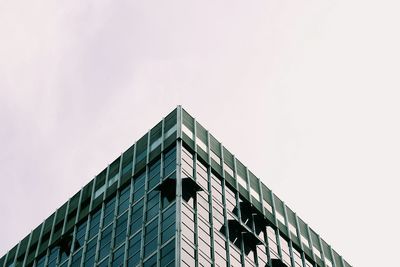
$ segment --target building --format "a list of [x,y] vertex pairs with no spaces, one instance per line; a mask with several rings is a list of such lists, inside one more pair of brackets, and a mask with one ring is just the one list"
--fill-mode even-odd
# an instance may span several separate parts
[[235,266],[350,267],[348,263],[286,205],[202,126],[179,106],[167,116],[99,174],[0,259],[0,267],[25,266],[146,266]]

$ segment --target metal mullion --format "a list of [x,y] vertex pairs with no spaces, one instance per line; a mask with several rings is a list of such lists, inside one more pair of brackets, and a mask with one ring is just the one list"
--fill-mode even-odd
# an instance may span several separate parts
[[119,175],[117,183],[117,188],[119,189],[121,185],[122,169],[123,158],[123,154],[122,152],[119,158],[120,158],[118,173]]
[[341,265],[344,267],[345,266],[343,257],[341,255],[340,257]]
[[[235,190],[236,190],[235,194],[236,206],[238,211],[238,215],[237,216],[239,220],[239,223],[242,224],[242,220],[241,213],[239,195],[239,185],[238,180],[237,167],[236,158],[237,157],[233,156],[233,167],[235,182]],[[244,248],[244,244],[243,239],[241,234],[240,239],[241,237],[240,244],[240,250],[242,265],[244,265],[246,260],[245,252]]]
[[278,254],[282,261],[283,261],[283,257],[281,243],[280,238],[281,240],[280,230],[278,227],[275,234],[276,238],[278,251]]
[[144,258],[144,245],[145,231],[145,227],[147,220],[147,208],[148,188],[148,179],[149,169],[147,164],[146,163],[145,169],[145,173],[144,192],[145,192],[143,198],[144,203],[143,204],[143,211],[141,237],[141,244],[140,255],[141,263],[143,266]]
[[[13,263],[16,263],[18,256],[19,250],[21,246],[21,243],[22,239],[18,244],[15,256],[14,257]],[[5,260],[4,265],[6,267],[7,262]]]
[[[61,233],[61,237],[65,234],[65,230],[67,222],[67,218],[69,213],[69,208],[71,199],[70,197],[67,203],[67,206],[66,211],[64,217],[63,225]],[[68,254],[67,263],[68,261],[67,265],[67,267],[70,260],[71,254],[71,252],[69,256]],[[61,260],[61,253],[59,253],[58,257],[59,259],[57,260]],[[61,262],[58,263],[61,264]]]
[[124,255],[123,266],[125,267],[127,266],[128,254],[128,250],[129,238],[131,234],[130,232],[131,216],[132,212],[133,194],[133,179],[131,179],[130,182],[129,187],[130,187],[129,206],[127,213],[128,211],[127,225],[127,229],[125,237],[125,244]]
[[267,259],[268,264],[270,264],[272,259],[271,256],[270,250],[269,239],[269,234],[267,229],[265,230],[266,236],[265,241],[266,245],[266,249]]
[[[289,253],[291,260],[291,265],[295,267],[296,266],[295,264],[293,249],[294,249],[293,246],[293,242],[290,237],[288,243],[289,249]],[[289,234],[290,236],[290,231]]]
[[110,245],[110,252],[108,261],[110,266],[112,261],[112,257],[114,248],[115,235],[117,218],[117,213],[120,197],[120,190],[117,190],[116,198],[115,203],[113,219],[112,226],[110,226],[114,229],[112,229]]
[[305,257],[306,253],[303,251],[301,251],[301,253],[302,263],[304,267],[308,267],[306,263],[306,255]]
[[211,158],[210,153],[211,155],[210,138],[210,134],[207,130],[207,151],[208,161],[209,165],[207,169],[208,190],[209,198],[209,211],[210,225],[211,233],[210,231],[211,258],[212,266],[215,266],[215,247],[214,230],[214,226],[213,205],[213,199],[212,195],[213,191],[211,183]]
[[[133,185],[133,177],[134,159],[136,147],[136,145],[135,144],[134,149],[132,156],[132,166],[130,182],[129,187],[130,187],[129,202],[128,213],[127,226],[127,230],[125,238],[125,244],[124,255],[123,266],[125,267],[127,266],[128,254],[128,247],[130,234],[130,228],[131,218],[133,199],[133,194],[134,190]],[[121,165],[124,159],[122,153],[121,158]],[[121,169],[122,172],[122,166],[120,169]]]
[[[160,254],[162,243],[161,237],[161,233],[162,229],[161,230],[162,216],[162,210],[165,208],[160,206],[162,206],[162,196],[160,192],[159,197],[160,208],[158,222],[157,251],[157,266],[161,267],[160,264],[161,255]],[[165,122],[165,118],[163,118],[161,124],[161,143],[160,164],[160,170],[159,168],[160,176],[160,181],[157,182],[160,184],[164,177],[164,159],[163,155],[164,145],[164,134]]]
[[132,173],[131,171],[132,176],[135,174],[136,170],[136,166],[135,166],[137,150],[137,142],[135,142],[134,151],[133,150],[132,161]]
[[[66,265],[69,266],[73,263],[72,262],[73,250],[75,250],[75,244],[77,229],[77,225],[79,217],[81,203],[82,201],[82,188],[79,193],[80,193],[78,202],[76,216],[74,225],[73,236],[71,251],[70,256],[69,263]],[[82,257],[81,259],[81,264],[82,262]],[[82,251],[83,253],[83,249],[82,247]]]
[[[289,226],[289,222],[287,212],[286,206],[284,202],[282,201],[283,206],[283,210],[285,223],[286,228],[288,232],[289,242],[288,240],[289,254],[292,267],[293,266],[295,266],[295,264],[293,254],[293,250],[291,234]],[[297,231],[296,229],[296,233],[297,235]]]
[[[165,136],[165,132],[164,134],[165,128],[165,118],[164,116],[162,120],[161,131],[161,154],[162,156],[164,150],[165,144],[164,146]],[[163,170],[163,169],[162,167],[161,170],[161,174]]]
[[6,267],[7,261],[9,250],[8,250],[4,256],[4,261],[2,265],[0,266],[2,267]]
[[[49,246],[51,243],[53,237],[55,225],[56,220],[58,211],[58,209],[57,209],[54,214],[54,216],[51,228],[50,233],[49,239],[46,251],[46,255],[45,266],[49,265],[48,264],[50,253],[51,252]],[[59,259],[56,259],[56,264],[57,262],[57,260]],[[58,258],[58,256],[56,257]]]
[[182,144],[182,140],[177,140],[176,145],[176,159],[177,163],[176,178],[176,236],[176,246],[175,250],[176,266],[181,266],[181,254],[180,252],[182,247],[181,243],[182,241],[181,224],[182,220],[181,216],[182,209],[181,204],[182,206],[182,195],[181,164],[181,156]]
[[120,200],[121,190],[119,190],[121,185],[121,175],[123,158],[123,154],[121,154],[119,158],[120,158],[119,166],[118,171],[118,175],[119,175],[117,183],[117,193],[118,197],[116,197],[115,205],[114,210],[114,217],[113,228],[111,238],[110,250],[109,265],[112,263],[112,259],[113,251],[115,248],[114,246],[115,242],[115,236],[116,224],[118,212],[118,207]]
[[[8,250],[5,255],[3,265],[2,263],[2,267],[6,267],[7,262],[9,253],[9,250]],[[17,255],[19,244],[20,246],[20,242],[19,241],[18,246],[16,250],[16,255]],[[15,260],[15,258],[13,262],[14,264]]]
[[314,247],[310,232],[310,229],[308,225],[306,225],[307,229],[306,227],[308,239],[311,252],[313,261],[314,261],[314,265],[316,265],[316,260],[314,251]]
[[[126,245],[127,244],[129,244],[130,236],[133,233],[130,233],[130,229],[131,219],[132,209],[134,201],[134,182],[133,176],[135,173],[135,165],[136,157],[137,145],[135,145],[133,150],[132,159],[132,165],[130,187],[130,200],[128,214],[128,222],[127,220],[128,225],[126,241]],[[124,267],[127,267],[128,255],[128,245],[127,245],[125,249],[124,262]],[[143,216],[142,221],[144,218]]]
[[332,264],[332,267],[336,267],[336,264],[335,257],[334,257],[332,248],[329,244],[328,246],[329,247],[329,251],[331,258],[332,262],[331,260]]
[[92,215],[90,212],[92,211],[94,199],[95,192],[95,188],[97,177],[95,176],[93,180],[93,184],[91,192],[91,200],[89,204],[89,213],[87,219],[87,224],[86,228],[85,233],[84,245],[82,249],[82,256],[81,267],[85,259],[88,242],[89,240],[88,241],[89,230],[91,225]]
[[[161,267],[160,265],[160,261],[161,255],[160,257],[161,245],[161,231],[162,213],[161,202],[162,200],[161,193],[159,193],[159,201],[160,207],[158,217],[157,242],[157,251],[156,249],[157,257],[157,261],[156,265]],[[160,170],[161,172],[161,169]]]
[[322,260],[324,266],[326,266],[325,257],[325,253],[322,245],[321,238],[317,233],[318,239],[318,240],[320,251],[321,260]]
[[226,249],[227,265],[230,266],[230,244],[228,227],[228,223],[226,205],[226,197],[225,188],[226,184],[225,173],[224,151],[223,146],[224,145],[220,144],[221,155],[222,165],[221,163],[222,172],[222,176],[223,178],[221,183],[223,199],[223,204],[224,208],[223,210],[225,230],[225,243]]
[[[32,235],[33,231],[30,232],[32,233],[30,233],[27,245],[27,247],[24,258],[22,266],[26,266],[26,261],[29,253],[31,240],[32,239]],[[14,261],[16,261],[15,258]],[[16,256],[18,255],[17,253]]]
[[[74,229],[75,227],[73,238],[74,242],[76,239],[76,234],[78,230],[78,226],[77,226],[79,218],[79,217],[81,210],[82,198],[83,192],[83,188],[82,188],[79,195],[78,207],[76,211],[75,225]],[[80,262],[79,266],[83,265],[82,264],[83,258],[83,249],[85,248],[82,248],[81,262]],[[72,264],[73,251],[72,253],[71,251],[71,263],[69,264]],[[87,231],[88,225],[87,221],[86,223],[86,230],[84,231]],[[75,251],[75,242],[72,243],[73,245]],[[83,244],[84,247],[85,243],[85,241]],[[86,232],[85,235],[86,237]]]
[[[16,262],[20,247],[22,240],[18,243],[16,251],[16,254],[15,252],[14,258],[12,264],[15,264]],[[4,263],[3,262],[3,267],[8,267],[7,264],[8,258],[9,256],[10,250],[6,253]]]
[[[158,215],[158,227],[157,244],[157,266],[160,266],[161,256],[161,235],[162,211],[165,207],[161,207],[162,201],[161,191],[159,195],[160,209]],[[164,134],[165,122],[165,118],[163,118],[161,122],[161,144],[160,165],[160,170],[159,168],[160,176],[160,181],[158,181],[159,185],[164,178],[164,156],[163,158],[164,152]]]
[[301,250],[304,251],[304,248],[303,244],[301,236],[302,238],[302,236],[299,223],[299,219],[296,213],[294,213],[296,229],[296,233],[299,241],[300,247]]
[[104,190],[102,198],[103,198],[101,206],[100,220],[99,225],[99,231],[97,237],[95,254],[94,259],[94,263],[97,264],[99,259],[100,244],[100,240],[102,236],[103,227],[105,211],[105,201],[108,189],[108,180],[110,165],[107,166],[105,181],[105,190]]
[[[246,175],[245,179],[246,177],[247,188],[246,188],[248,192],[249,196],[249,201],[252,205],[253,203],[252,197],[253,199],[251,192],[251,188],[250,177],[248,168],[245,166]],[[235,160],[236,162],[236,157]]]
[[141,248],[141,260],[143,265],[144,260],[145,232],[145,228],[147,221],[148,223],[147,212],[147,202],[149,190],[148,186],[149,174],[149,166],[150,142],[151,130],[149,130],[147,134],[146,158],[145,174],[144,192],[143,214],[142,229]]
[[282,254],[280,239],[280,230],[278,226],[278,220],[276,214],[277,210],[276,212],[275,200],[274,195],[272,191],[270,191],[272,201],[271,201],[273,212],[275,225],[276,227],[275,236],[277,244],[278,252],[278,256],[282,259],[283,259]]
[[[198,261],[199,257],[198,246],[198,237],[199,239],[198,232],[198,213],[197,208],[198,204],[197,193],[195,193],[193,200],[194,205],[193,209],[194,217],[194,226],[195,226],[193,230],[195,235],[194,245],[195,247],[195,265],[196,267],[199,266]],[[197,153],[195,152],[193,159],[193,166],[194,174],[196,178],[196,183],[197,181]]]
[[[268,238],[268,232],[266,227],[264,227],[264,231],[265,233],[264,238],[264,242],[266,243],[264,246],[266,250],[267,260],[268,264],[269,263],[271,258],[270,253]],[[262,209],[262,213],[265,219],[266,216],[264,204],[264,200],[262,186],[261,180],[257,178],[259,187],[260,201]]]
[[[198,237],[198,233],[197,226],[198,228],[197,215],[198,217],[197,210],[197,193],[194,197],[193,201],[194,205],[193,209],[194,217],[194,222],[195,226],[193,230],[195,238],[194,242],[195,252],[194,258],[195,256],[195,266],[197,267],[198,265]],[[193,176],[197,183],[197,138],[198,140],[197,133],[197,125],[196,120],[197,119],[193,118],[193,125],[194,123],[193,130],[194,151],[192,163],[193,165]]]
[[41,242],[43,231],[45,223],[45,221],[43,221],[42,225],[41,223],[41,228],[38,240],[38,244],[36,249],[34,257],[34,261],[33,266],[36,266],[38,254]]
[[175,222],[176,220],[176,225],[175,248],[175,266],[180,267],[181,265],[181,240],[182,236],[181,231],[181,216],[182,208],[181,210],[182,200],[182,191],[181,176],[182,168],[181,164],[182,156],[181,157],[182,149],[182,108],[180,105],[177,108],[177,139],[175,143],[176,155],[175,162],[176,160],[176,217]]

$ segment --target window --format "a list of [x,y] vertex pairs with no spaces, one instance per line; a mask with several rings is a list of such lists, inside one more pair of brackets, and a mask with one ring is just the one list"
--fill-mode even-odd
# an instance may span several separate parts
[[109,225],[104,231],[103,229],[101,240],[100,238],[99,256],[99,261],[100,261],[109,254],[111,243],[112,225]]
[[115,267],[119,267],[123,266],[124,262],[124,255],[125,245],[123,245],[114,252],[113,256],[112,265],[110,266]]
[[144,195],[144,189],[145,177],[145,173],[142,173],[133,179],[135,180],[133,181],[134,185],[133,202],[135,202],[142,198]]
[[193,139],[193,134],[192,132],[186,125],[182,124],[182,132],[186,134],[189,138]]
[[317,258],[322,259],[321,254],[321,253],[317,247],[315,246],[313,246],[313,251],[316,257],[319,257]]
[[94,266],[95,255],[97,242],[97,239],[92,239],[88,244],[86,249],[85,258],[85,266]]
[[115,196],[108,201],[107,201],[105,205],[104,214],[103,227],[106,226],[112,222],[114,217],[115,202]]
[[260,196],[258,192],[254,189],[251,187],[250,188],[250,192],[253,198],[257,200],[259,203],[260,199]]
[[119,175],[119,173],[116,174],[110,178],[109,177],[108,183],[108,187],[109,187],[113,184],[118,181]]
[[116,247],[125,241],[126,233],[127,229],[127,225],[128,213],[126,212],[118,218],[116,222],[115,235],[115,242],[114,247]]
[[302,233],[300,236],[301,237],[301,241],[305,247],[306,246],[308,249],[309,247],[309,245],[308,238],[304,237]]
[[71,267],[75,267],[76,265],[76,267],[80,266],[82,255],[82,249],[79,250],[79,251],[74,254],[72,258]]
[[176,151],[175,147],[171,149],[164,154],[164,164],[163,177],[165,178],[169,176],[172,172],[176,170]]
[[150,151],[152,151],[156,148],[161,144],[161,137],[159,138],[152,143],[150,147]]
[[161,237],[161,242],[163,243],[167,241],[174,236],[175,232],[175,218],[176,216],[175,205],[171,205],[171,206],[164,211],[163,211],[162,215],[161,232],[162,236]]
[[234,190],[230,189],[227,185],[225,188],[226,207],[226,208],[228,212],[230,212],[234,213],[236,216],[236,199]]
[[77,228],[75,240],[74,251],[75,251],[82,247],[85,240],[85,235],[86,231],[87,221],[82,222]]
[[154,190],[149,193],[148,192],[147,205],[147,218],[150,219],[158,215],[160,208],[160,196],[159,191]]
[[173,126],[173,127],[166,132],[164,137],[165,139],[172,135],[176,130],[176,125]]
[[219,166],[221,162],[221,161],[220,157],[211,149],[210,148],[210,153],[211,159],[215,161]]
[[129,185],[123,189],[120,193],[119,195],[118,212],[117,216],[118,215],[122,214],[123,212],[129,208],[129,203],[130,191],[130,187]]
[[279,258],[277,243],[276,238],[276,234],[274,229],[269,226],[267,228],[268,245],[270,252],[271,258],[274,259]]
[[200,138],[196,138],[196,141],[199,148],[200,148],[205,152],[207,152],[207,146]]
[[227,174],[229,174],[232,178],[234,175],[234,173],[232,168],[225,163],[224,164],[224,169]]
[[158,161],[152,164],[149,168],[148,186],[148,190],[150,190],[154,188],[160,181],[160,160],[158,160]]
[[175,240],[172,240],[172,241],[168,243],[161,249],[160,262],[161,263],[160,266],[166,266],[175,260]]
[[142,198],[139,202],[134,205],[133,204],[131,215],[130,233],[131,235],[135,233],[140,229],[141,229],[143,221],[143,200]]
[[281,247],[282,257],[283,262],[289,266],[291,265],[290,253],[288,241],[287,241],[282,237],[280,235],[280,243]]
[[293,256],[295,264],[295,267],[302,267],[302,261],[301,254],[296,248],[292,248]]
[[276,217],[278,221],[285,225],[285,219],[283,215],[277,210],[276,211]]
[[140,261],[141,240],[141,232],[138,232],[131,238],[129,242],[128,253],[128,265],[126,266],[136,266]]
[[243,177],[238,174],[237,173],[237,178],[239,185],[240,185],[244,188],[247,189],[247,183],[244,177]]
[[99,230],[100,220],[101,210],[99,210],[91,216],[90,224],[89,235],[89,240],[97,234]]
[[293,224],[289,222],[288,227],[289,227],[289,231],[294,235],[297,236],[297,232],[296,228]]
[[106,186],[104,183],[100,188],[97,189],[94,195],[94,197],[95,199],[101,195],[105,190]]
[[263,200],[263,205],[265,210],[267,211],[271,214],[273,214],[273,210],[271,205],[264,199]]
[[157,245],[158,227],[158,218],[156,218],[148,224],[145,228],[145,237],[144,251],[145,257],[149,256],[151,253],[157,249]]
[[182,167],[183,177],[193,177],[193,155],[188,151],[184,148],[182,148],[182,159],[181,164],[182,162]]

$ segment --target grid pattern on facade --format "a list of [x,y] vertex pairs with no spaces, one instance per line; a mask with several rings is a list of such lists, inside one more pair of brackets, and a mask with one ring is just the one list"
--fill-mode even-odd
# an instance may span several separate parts
[[[88,217],[77,224],[71,233],[63,234],[62,242],[51,248],[36,260],[35,266],[39,267],[50,266],[58,266],[62,267],[73,266],[107,266],[118,267],[123,266],[126,260],[129,266],[152,266],[159,261],[165,266],[174,266],[175,236],[175,201],[169,201],[162,199],[159,191],[154,188],[160,183],[161,177],[169,177],[172,173],[164,173],[161,168],[161,157],[153,162],[142,172],[134,176],[130,183],[119,189],[105,200],[99,209],[92,212]],[[167,165],[171,162],[176,166],[176,156],[175,147],[163,154],[164,161]],[[168,167],[163,169],[168,172]]]
[[218,141],[182,108],[178,107],[106,168],[4,256],[0,260],[0,267],[29,266],[195,266],[232,266],[351,267],[348,263],[322,239]]
[[314,266],[314,262],[310,259],[276,228],[273,224],[267,225],[256,211],[252,211],[249,202],[245,199],[234,189],[208,167],[194,156],[188,149],[182,148],[182,177],[192,177],[202,188],[196,195],[185,197],[182,206],[182,266],[194,266],[197,262],[199,266],[235,266],[266,266],[276,260],[282,259],[282,262],[288,266],[301,267],[309,267]]
[[[288,266],[307,266],[347,267],[351,266],[314,231],[250,171],[227,149],[211,134],[182,108],[182,140],[187,149],[191,151],[195,157],[211,169],[214,174],[222,179],[225,205],[225,225],[228,229],[227,235],[231,240],[229,227],[234,228],[246,226],[254,229],[257,236],[265,241],[267,259],[270,265],[282,263]],[[232,248],[232,244],[226,244],[226,249],[230,254],[228,258],[233,258],[234,264],[240,261],[243,265],[250,262],[254,251],[246,252],[246,257],[243,256],[243,244],[239,246],[240,238],[232,242],[237,245]],[[244,210],[250,210],[251,215],[240,213],[242,205]],[[261,230],[261,222],[266,222],[268,227]],[[229,204],[232,208],[237,204],[236,210],[229,211]],[[241,228],[241,232],[247,232],[246,228]],[[256,250],[263,246],[257,245]],[[235,222],[240,221],[240,226]],[[212,195],[216,193],[211,191]]]

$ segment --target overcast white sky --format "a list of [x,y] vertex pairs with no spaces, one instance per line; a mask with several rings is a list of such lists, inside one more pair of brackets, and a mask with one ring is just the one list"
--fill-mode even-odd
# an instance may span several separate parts
[[400,99],[399,1],[316,0],[210,1],[113,1],[109,0],[83,1],[42,1],[0,0],[0,256],[6,252],[177,105],[181,104],[220,140],[353,266],[396,266],[392,259],[398,256],[399,225]]

